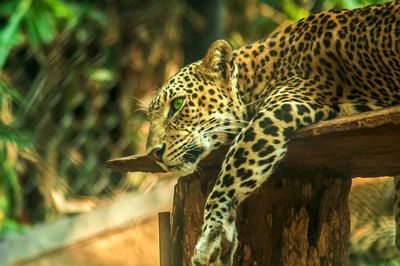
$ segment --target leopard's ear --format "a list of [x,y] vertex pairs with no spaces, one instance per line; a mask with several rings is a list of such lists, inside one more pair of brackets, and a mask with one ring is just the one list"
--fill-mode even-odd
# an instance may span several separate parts
[[226,41],[222,40],[217,40],[211,44],[202,61],[201,67],[201,71],[206,74],[208,74],[212,76],[221,75],[224,79],[228,79],[230,74],[230,64],[232,60],[233,52],[232,48]]

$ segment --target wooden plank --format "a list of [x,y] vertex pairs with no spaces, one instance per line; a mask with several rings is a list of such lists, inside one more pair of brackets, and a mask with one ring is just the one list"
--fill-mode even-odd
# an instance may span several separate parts
[[129,156],[110,160],[106,162],[106,166],[114,171],[119,172],[134,172],[157,173],[161,173],[165,172],[156,162],[146,155],[132,155],[134,156]]
[[334,170],[341,176],[360,177],[377,177],[387,175],[396,175],[400,173],[400,127],[384,126],[386,127],[371,128],[361,129],[355,132],[337,132],[306,139],[297,139],[292,142],[288,150],[287,156],[280,166],[280,168],[300,168],[305,169],[326,168]]
[[[277,171],[303,169],[320,169],[325,168],[333,170],[344,176],[362,176],[371,177],[387,175],[395,175],[400,173],[400,106],[352,115],[322,122],[299,130],[288,146],[288,152]],[[162,168],[145,155],[131,156],[108,161],[107,166],[114,170],[120,171],[143,172],[163,172]],[[213,152],[200,163],[204,167],[217,166],[226,155],[227,146]]]

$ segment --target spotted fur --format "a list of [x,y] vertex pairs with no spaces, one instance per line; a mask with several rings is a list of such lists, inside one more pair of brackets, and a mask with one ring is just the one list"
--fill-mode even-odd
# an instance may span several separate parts
[[[237,242],[237,236],[235,227],[236,207],[269,177],[277,164],[285,154],[288,142],[298,128],[336,117],[400,104],[400,3],[395,2],[351,10],[333,10],[312,15],[273,33],[269,37],[234,50],[223,40],[216,41],[210,47],[202,60],[191,64],[182,69],[163,86],[149,107],[150,130],[147,147],[150,156],[159,162],[167,170],[187,174],[194,171],[198,162],[212,150],[232,140],[232,145],[225,159],[219,176],[205,206],[203,231],[192,260],[193,265],[231,265]],[[172,104],[175,98],[184,98],[184,105],[176,111]]]

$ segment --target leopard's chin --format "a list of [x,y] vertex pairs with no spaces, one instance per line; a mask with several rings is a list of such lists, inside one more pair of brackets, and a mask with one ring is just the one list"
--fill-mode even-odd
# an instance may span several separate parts
[[171,164],[159,162],[157,162],[161,167],[164,171],[170,172],[179,177],[184,176],[191,174],[196,171],[199,162],[206,157],[209,153],[209,149],[206,149],[202,147],[199,146],[194,149],[192,149],[184,153],[181,158],[181,162],[175,164]]
[[173,173],[173,174],[177,176],[177,177],[186,176],[193,173],[197,168],[197,163],[199,162],[185,162],[173,165],[168,165],[164,163],[160,162],[157,162],[157,163],[164,171]]
[[173,173],[178,177],[185,176],[192,174],[195,170],[196,171],[197,166],[197,162],[194,163],[190,162],[191,163],[187,162],[171,166],[167,166],[168,170]]

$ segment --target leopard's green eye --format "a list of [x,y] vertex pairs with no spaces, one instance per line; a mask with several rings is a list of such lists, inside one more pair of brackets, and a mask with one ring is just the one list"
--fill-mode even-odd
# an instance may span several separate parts
[[175,111],[179,110],[182,107],[184,99],[182,98],[184,97],[178,97],[180,98],[175,98],[172,102],[172,106],[174,110]]

